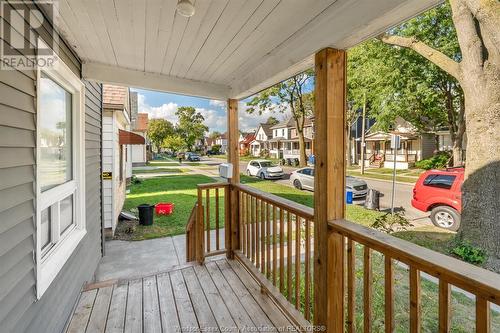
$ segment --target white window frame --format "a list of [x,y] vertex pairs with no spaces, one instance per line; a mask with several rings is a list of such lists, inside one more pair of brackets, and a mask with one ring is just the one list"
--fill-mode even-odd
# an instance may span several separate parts
[[[66,66],[62,60],[58,59],[52,68],[37,68],[37,89],[39,93],[42,73],[72,94],[72,180],[48,190],[42,193],[39,181],[40,177],[39,163],[40,156],[41,138],[39,129],[40,119],[40,96],[37,96],[37,114],[36,118],[37,132],[36,162],[36,259],[37,299],[40,299],[86,234],[85,195],[85,87],[81,80]],[[42,251],[41,244],[41,212],[48,207],[53,212],[52,217],[58,218],[58,208],[60,201],[66,198],[73,193],[73,207],[74,225],[69,227],[61,236],[59,229],[51,230],[51,241],[56,240],[55,244],[47,251]],[[45,43],[39,38],[38,45]],[[54,224],[60,227],[60,222]]]

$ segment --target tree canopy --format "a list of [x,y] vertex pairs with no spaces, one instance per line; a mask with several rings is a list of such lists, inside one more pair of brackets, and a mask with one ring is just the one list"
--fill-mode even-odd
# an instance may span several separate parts
[[305,124],[305,119],[313,114],[311,89],[314,79],[314,73],[312,69],[308,71],[298,74],[267,89],[254,96],[247,104],[249,107],[246,112],[251,113],[257,112],[261,115],[264,112],[290,112],[295,124],[299,141],[299,156],[300,166],[305,166],[307,159],[305,148],[305,142],[303,129]]
[[193,107],[179,107],[176,113],[179,119],[177,127],[177,133],[183,137],[186,143],[187,148],[190,150],[192,149],[197,140],[203,139],[206,131],[208,131],[208,127],[204,123],[204,116]]
[[164,147],[171,150],[175,152],[183,151],[186,147],[186,143],[184,139],[181,135],[177,134],[173,134],[175,135],[170,135],[166,137],[163,143],[163,147]]
[[174,127],[172,123],[164,119],[152,119],[149,123],[147,133],[148,137],[156,148],[160,148],[163,144],[165,138],[174,133]]

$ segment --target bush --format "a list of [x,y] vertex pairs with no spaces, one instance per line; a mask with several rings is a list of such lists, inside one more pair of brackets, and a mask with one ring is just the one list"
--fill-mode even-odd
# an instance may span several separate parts
[[482,249],[474,246],[467,242],[459,241],[456,246],[452,248],[450,252],[464,261],[472,264],[479,265],[483,264],[486,259],[486,252]]
[[398,231],[405,231],[409,227],[414,226],[404,217],[402,213],[395,212],[395,214],[387,213],[379,217],[377,217],[371,227],[375,229],[386,233],[391,234]]
[[415,165],[416,168],[428,170],[433,169],[438,169],[446,167],[451,156],[449,152],[438,152],[438,153],[433,156],[433,157],[419,161],[416,162]]
[[220,153],[221,145],[215,144],[217,145],[213,145],[211,151],[213,155],[219,155]]

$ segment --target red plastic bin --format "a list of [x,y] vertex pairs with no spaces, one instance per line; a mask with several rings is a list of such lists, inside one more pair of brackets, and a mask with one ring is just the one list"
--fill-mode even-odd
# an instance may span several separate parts
[[155,205],[155,211],[157,215],[169,215],[173,213],[174,208],[174,204],[172,203],[159,203]]

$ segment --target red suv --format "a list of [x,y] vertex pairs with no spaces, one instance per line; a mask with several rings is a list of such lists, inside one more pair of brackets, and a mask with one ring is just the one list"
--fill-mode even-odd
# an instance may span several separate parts
[[430,218],[435,226],[454,231],[457,231],[460,225],[461,201],[461,188],[464,177],[464,168],[455,168],[444,170],[430,170],[421,174],[413,190],[412,206],[422,211],[431,211]]

